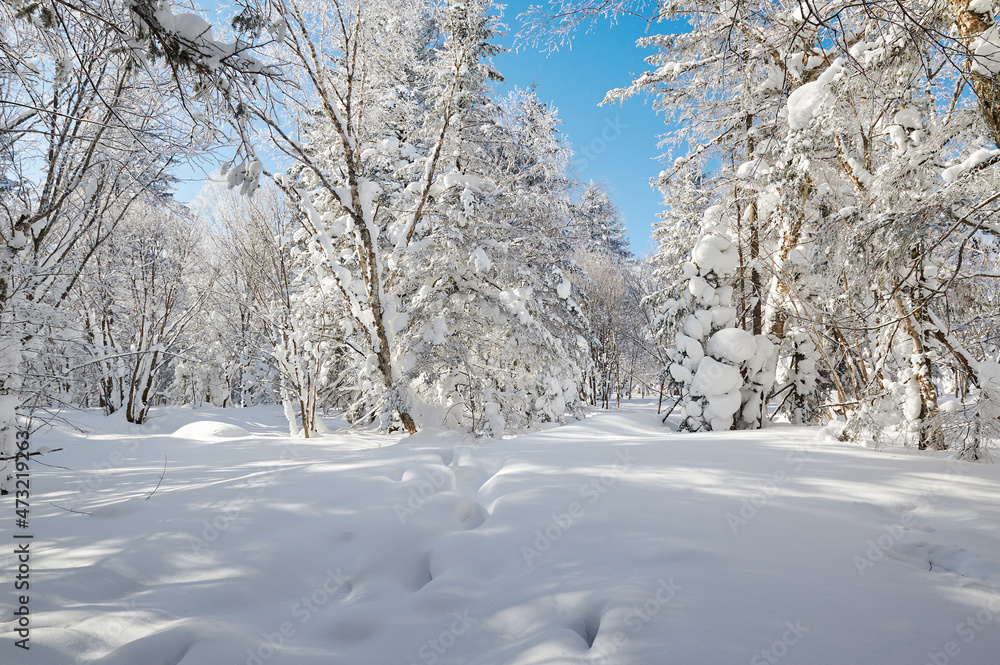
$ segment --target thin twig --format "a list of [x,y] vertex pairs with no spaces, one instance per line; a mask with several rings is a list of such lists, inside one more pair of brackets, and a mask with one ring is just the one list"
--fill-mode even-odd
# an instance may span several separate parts
[[69,471],[73,470],[68,467],[46,463],[39,460],[35,460],[34,464],[40,464],[46,467],[60,469]]
[[87,515],[92,515],[92,513],[83,511],[79,511],[67,508],[51,502],[48,503],[51,505],[62,510],[72,513]]
[[62,451],[64,448],[60,448],[41,452],[43,451],[37,451],[24,454],[19,454],[14,456],[4,457],[0,457],[0,461],[12,461],[20,458],[40,455],[49,454],[47,453]]
[[668,411],[665,411],[662,419],[661,420],[662,423],[666,423],[666,421],[670,416],[682,400],[684,397],[683,395],[677,399],[673,404]]
[[159,487],[162,482],[166,470],[167,464],[167,457],[165,454],[165,459],[164,468],[162,473],[156,486],[152,492],[144,499],[148,501],[155,493]]

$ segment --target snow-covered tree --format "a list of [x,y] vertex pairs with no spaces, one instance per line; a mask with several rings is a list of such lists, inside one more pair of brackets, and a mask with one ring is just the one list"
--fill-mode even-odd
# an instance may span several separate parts
[[124,408],[126,421],[144,423],[149,410],[168,385],[167,365],[186,350],[183,346],[185,334],[203,307],[214,276],[201,270],[205,264],[202,229],[181,207],[160,201],[139,201],[118,221],[114,233],[99,245],[79,280],[80,297],[76,300],[81,305],[92,358],[84,364],[94,370],[100,405],[110,414]]
[[682,326],[676,334],[674,348],[670,353],[669,376],[684,399],[684,414],[680,429],[691,431],[732,429],[743,410],[760,409],[751,399],[745,407],[744,383],[759,372],[771,349],[767,339],[736,327],[736,309],[732,306],[734,277],[739,263],[738,251],[731,239],[731,220],[720,206],[712,206],[705,212],[700,235],[684,268],[688,281],[687,288],[678,300],[668,303],[666,307],[684,317]]
[[[5,66],[0,73],[0,166],[4,183],[0,200],[0,424],[0,457],[11,456],[20,408],[46,403],[47,382],[46,371],[28,371],[35,362],[53,366],[50,355],[65,346],[45,338],[50,331],[58,337],[71,325],[61,311],[83,267],[102,241],[113,233],[115,220],[126,212],[135,195],[159,179],[181,140],[170,100],[151,93],[145,84],[137,84],[129,55],[115,50],[116,40],[84,15],[40,4],[21,6],[5,2],[0,5],[0,26]],[[0,461],[0,490],[5,487],[9,463]]]
[[652,313],[644,303],[650,283],[643,264],[623,259],[620,255],[609,251],[599,252],[578,251],[575,258],[582,274],[576,281],[583,293],[581,305],[588,320],[593,369],[590,374],[590,404],[598,404],[604,408],[619,405],[622,398],[629,399],[636,393],[643,395],[657,392],[660,382],[656,375],[662,364],[662,358],[651,337]]
[[[609,93],[607,101],[621,101],[633,94],[650,93],[670,126],[665,142],[677,160],[660,177],[661,186],[693,172],[732,216],[727,228],[738,257],[733,282],[737,325],[753,336],[765,335],[774,350],[757,372],[742,372],[742,400],[735,427],[759,427],[766,423],[765,405],[773,395],[787,418],[801,422],[838,416],[851,419],[853,437],[894,421],[883,417],[886,405],[895,404],[896,431],[922,448],[945,446],[939,402],[949,374],[959,374],[958,386],[978,383],[975,367],[995,352],[959,318],[991,317],[970,294],[990,280],[991,260],[969,251],[970,245],[996,243],[996,169],[997,86],[995,8],[989,3],[848,4],[697,3],[656,5],[655,18],[688,21],[690,32],[644,37],[639,45],[658,49],[647,61],[652,67],[626,88]],[[638,2],[580,3],[557,15],[535,10],[535,29],[547,23],[563,35],[602,12],[641,11]],[[689,205],[669,200],[671,210]]]
[[586,248],[593,252],[608,252],[623,260],[631,256],[628,239],[625,235],[625,220],[605,188],[596,185],[591,182],[586,185],[575,207],[575,213],[580,219]]
[[318,275],[316,285],[339,301],[332,311],[340,342],[351,350],[342,369],[343,386],[354,385],[357,401],[349,411],[359,417],[375,415],[386,428],[395,420],[411,433],[423,424],[452,424],[491,434],[560,418],[578,405],[586,343],[566,272],[572,268],[560,252],[570,220],[570,201],[557,163],[567,155],[552,136],[551,119],[526,101],[505,111],[491,101],[486,82],[499,78],[489,60],[496,51],[497,15],[491,4],[386,2],[288,3],[292,23],[283,52],[300,78],[303,137],[293,141],[280,123],[261,113],[278,144],[296,164],[275,180],[301,206],[302,243]]
[[[0,3],[0,51],[4,64],[0,71],[0,179],[3,183],[0,209],[0,457],[10,457],[21,407],[48,401],[40,379],[47,371],[27,372],[27,363],[38,362],[52,369],[52,353],[66,345],[45,343],[45,330],[67,330],[68,321],[53,322],[97,245],[113,231],[114,223],[142,191],[154,190],[166,170],[178,157],[220,141],[223,126],[233,129],[239,154],[253,152],[242,118],[242,101],[263,82],[279,79],[279,71],[266,67],[248,52],[257,39],[216,40],[208,23],[194,13],[176,12],[169,3],[147,0],[128,2],[99,0],[70,3],[5,0]],[[245,35],[259,33],[264,14],[246,6],[233,25]],[[5,490],[9,463],[0,461],[0,491]]]
[[319,414],[323,408],[349,406],[338,376],[344,362],[343,355],[358,353],[344,341],[337,299],[330,294],[334,283],[323,270],[317,272],[308,252],[304,252],[295,238],[304,238],[295,208],[277,187],[265,183],[249,198],[216,182],[199,205],[201,214],[214,223],[220,266],[217,295],[238,307],[243,325],[226,333],[226,347],[239,351],[226,374],[240,377],[238,385],[230,378],[229,388],[256,401],[275,401],[283,405],[293,435],[309,436],[323,429]]

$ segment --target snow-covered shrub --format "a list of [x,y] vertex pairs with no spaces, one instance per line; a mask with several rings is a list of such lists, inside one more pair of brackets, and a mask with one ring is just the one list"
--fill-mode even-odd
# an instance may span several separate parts
[[684,395],[684,416],[680,428],[686,431],[723,430],[732,428],[743,403],[744,373],[759,370],[759,343],[752,333],[736,328],[736,312],[732,304],[733,286],[729,283],[739,264],[737,250],[729,235],[729,218],[721,206],[713,206],[706,211],[702,223],[702,234],[692,250],[691,261],[683,266],[689,280],[687,290],[678,302],[670,303],[674,309],[688,312],[675,339],[675,348],[669,352],[672,362],[668,367],[670,377]]
[[[419,424],[457,428],[494,436],[564,419],[565,414],[581,414],[583,378],[590,350],[580,336],[586,325],[568,277],[573,267],[558,257],[558,246],[544,236],[526,237],[502,216],[515,193],[500,190],[490,180],[450,172],[441,178],[441,186],[432,202],[442,219],[437,228],[401,259],[399,289],[407,323],[397,333],[394,354],[399,356],[403,374],[396,390],[413,408]],[[543,267],[537,260],[543,256],[550,257]]]
[[1000,445],[1000,362],[992,360],[983,360],[975,363],[974,369],[978,385],[972,386],[963,400],[949,400],[940,406],[946,420],[945,433],[953,442],[954,453],[957,458],[972,461],[991,459],[991,450]]
[[800,327],[789,332],[786,337],[792,348],[792,353],[778,375],[778,394],[787,393],[781,397],[783,403],[787,404],[786,410],[792,423],[802,424],[815,422],[819,416],[819,401],[821,386],[821,379],[819,368],[821,361],[820,353],[808,331]]

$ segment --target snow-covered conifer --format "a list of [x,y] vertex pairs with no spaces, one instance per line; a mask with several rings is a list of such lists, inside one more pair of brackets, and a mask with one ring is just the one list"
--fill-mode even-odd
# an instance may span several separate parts
[[687,288],[679,300],[669,305],[685,319],[675,338],[675,347],[670,353],[671,363],[668,368],[670,377],[684,397],[684,415],[680,429],[690,431],[732,429],[742,405],[743,364],[756,369],[757,342],[753,335],[736,327],[736,312],[732,304],[732,278],[738,266],[737,248],[730,239],[730,219],[721,206],[712,206],[705,212],[700,236],[692,249],[691,260],[683,266],[688,278]]

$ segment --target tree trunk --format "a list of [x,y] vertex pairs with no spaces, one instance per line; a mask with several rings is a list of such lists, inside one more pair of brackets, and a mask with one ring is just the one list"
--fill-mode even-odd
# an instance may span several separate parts
[[[995,144],[1000,148],[1000,86],[996,78],[982,75],[974,71],[970,71],[972,86],[977,96],[980,110],[993,138]],[[962,40],[968,45],[990,27],[990,20],[988,15],[979,13],[969,8],[972,0],[951,0],[950,6],[952,14]]]
[[[12,458],[16,455],[18,430],[17,425],[17,410],[19,403],[16,393],[7,389],[0,379],[0,457],[7,458]],[[15,466],[13,459],[0,460],[0,495],[8,493]]]
[[912,350],[910,358],[911,371],[919,386],[920,410],[915,420],[918,436],[918,449],[923,450],[929,448],[942,451],[947,448],[937,419],[938,409],[936,388],[932,380],[932,366],[925,342],[925,334],[924,327],[921,323],[923,306],[918,306],[912,313],[907,312],[900,296],[896,294],[893,299],[905,329],[912,342]]
[[[21,405],[22,362],[24,347],[20,326],[16,324],[15,300],[20,296],[15,289],[14,267],[17,261],[14,247],[0,245],[0,457],[11,458],[16,455],[18,430],[17,412]],[[15,467],[14,460],[0,461],[0,494],[7,494]]]
[[[810,178],[806,175],[799,188],[800,210],[786,227],[782,235],[779,247],[773,259],[774,273],[769,284],[767,300],[761,319],[761,332],[775,345],[772,353],[755,377],[745,377],[751,380],[743,400],[744,407],[758,399],[759,409],[748,419],[741,409],[733,425],[740,429],[756,429],[766,426],[768,394],[774,383],[780,346],[786,334],[789,307],[792,294],[791,284],[796,278],[792,271],[786,271],[791,253],[801,244],[805,226],[805,206],[813,189]],[[755,318],[760,315],[755,311]]]
[[750,227],[751,293],[751,298],[753,303],[752,314],[752,327],[751,332],[755,335],[761,334],[763,329],[763,299],[761,291],[762,282],[758,263],[760,258],[760,250],[759,233],[757,221],[757,208],[756,201],[752,201],[749,213],[751,226]]

